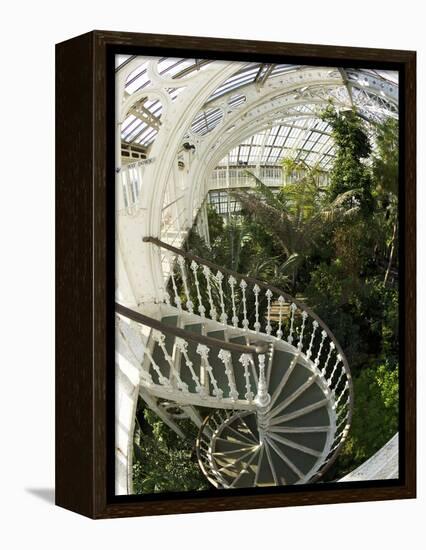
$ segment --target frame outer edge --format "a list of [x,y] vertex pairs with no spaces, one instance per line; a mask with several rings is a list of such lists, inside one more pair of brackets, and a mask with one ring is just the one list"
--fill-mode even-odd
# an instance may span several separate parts
[[411,52],[405,64],[405,89],[406,93],[405,102],[405,165],[404,169],[406,189],[405,202],[405,290],[405,318],[406,322],[405,331],[405,395],[403,396],[405,409],[405,439],[404,443],[405,451],[406,489],[410,498],[416,498],[416,398],[416,260],[416,123],[417,102],[416,91],[416,52]]
[[[94,31],[57,45],[57,185],[57,312],[57,406],[56,410],[57,460],[57,504],[93,518],[102,518],[275,507],[279,506],[368,501],[415,497],[415,427],[415,246],[406,258],[407,283],[406,292],[408,321],[406,327],[406,395],[410,395],[411,403],[405,403],[406,417],[405,451],[407,456],[405,485],[381,487],[331,489],[315,492],[223,496],[219,495],[197,499],[187,498],[146,502],[108,502],[107,491],[107,383],[106,307],[107,299],[106,194],[107,168],[106,57],[107,47],[124,45],[169,48],[202,48],[216,52],[253,53],[271,54],[278,45],[278,54],[334,58],[336,63],[341,59],[387,60],[404,64],[406,69],[406,135],[407,139],[405,175],[409,190],[406,203],[406,235],[411,247],[415,242],[415,133],[416,129],[415,86],[415,52],[293,44],[209,38]],[[60,112],[68,101],[70,112]]]
[[55,501],[57,505],[93,518],[94,500],[93,467],[95,456],[93,441],[93,395],[96,385],[92,372],[93,344],[93,231],[92,219],[93,215],[92,177],[93,161],[93,86],[92,46],[91,32],[60,44],[56,45],[56,211],[56,282],[55,293],[56,309],[55,390],[56,394],[55,411],[55,486]]

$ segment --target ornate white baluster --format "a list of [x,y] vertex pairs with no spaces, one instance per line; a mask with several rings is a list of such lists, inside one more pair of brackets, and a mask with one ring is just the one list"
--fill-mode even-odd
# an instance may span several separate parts
[[[336,426],[336,434],[340,428],[344,424],[346,424],[348,416],[348,410],[347,412],[343,418],[339,422]],[[339,413],[337,414],[338,418],[340,416]]]
[[285,299],[281,294],[278,298],[279,308],[279,316],[278,329],[276,335],[278,339],[281,339],[283,335],[282,326],[282,314],[283,304],[285,303]]
[[219,270],[216,275],[216,279],[218,282],[219,286],[219,290],[220,300],[221,310],[220,319],[221,323],[225,324],[227,323],[227,319],[228,317],[225,311],[224,298],[222,283],[224,276]]
[[331,386],[332,382],[332,380],[336,371],[337,367],[341,360],[341,355],[339,354],[337,354],[336,361],[330,376],[327,383],[329,387]]
[[246,293],[247,283],[243,278],[240,283],[240,287],[242,292],[243,314],[242,327],[246,330],[248,329],[249,323],[247,316],[247,312]]
[[190,298],[190,296],[188,286],[186,270],[185,264],[185,260],[183,256],[178,256],[177,260],[180,267],[182,278],[185,293],[186,299],[186,306],[187,310],[191,313],[193,313],[193,304]]
[[236,278],[231,275],[228,279],[228,282],[231,288],[232,311],[233,312],[232,321],[234,328],[238,328],[238,322],[239,320],[237,315],[236,314],[235,293]]
[[197,263],[193,260],[191,263],[191,270],[193,271],[196,288],[198,303],[199,303],[198,310],[200,314],[200,315],[204,320],[205,316],[205,312],[206,310],[202,302],[202,298],[200,290],[200,286],[198,278],[198,269],[199,267]]
[[[349,414],[349,410],[347,407],[349,406],[350,396],[349,394],[348,397],[348,398],[342,407],[338,410],[337,411],[337,418],[339,418],[341,417],[344,412],[345,414],[345,418],[347,418]],[[342,392],[342,394],[345,393],[346,387],[345,387]]]
[[[166,387],[169,391],[173,391],[173,389],[168,378],[165,377],[162,373],[159,367],[154,360],[151,353],[147,347],[145,351],[155,372],[157,373],[160,384]],[[153,337],[155,341],[156,334],[155,336],[155,331],[153,331]]]
[[176,346],[183,356],[185,360],[186,365],[190,371],[191,375],[196,387],[196,392],[200,394],[201,398],[206,396],[206,390],[201,384],[199,379],[193,368],[193,363],[190,359],[188,355],[188,343],[184,339],[177,337],[176,340]]
[[255,319],[254,328],[257,334],[260,330],[260,326],[261,327],[259,320],[259,302],[258,298],[259,296],[260,288],[256,283],[253,288],[253,290],[255,297]]
[[211,271],[209,267],[204,265],[203,269],[203,273],[206,280],[207,286],[208,297],[210,306],[210,310],[209,313],[212,320],[216,321],[217,317],[217,311],[213,301],[212,295],[211,282],[210,278],[211,276]]
[[266,357],[265,354],[258,355],[259,367],[259,373],[257,393],[255,397],[254,402],[258,408],[257,415],[259,430],[259,437],[261,442],[263,443],[264,431],[268,426],[267,414],[269,405],[271,401],[271,397],[268,390],[265,373],[265,361]]
[[297,308],[296,304],[292,303],[290,307],[291,312],[290,325],[290,330],[287,340],[289,344],[292,344],[293,340],[294,324],[294,320],[295,312]]
[[306,355],[308,359],[311,357],[312,353],[312,348],[315,335],[316,331],[318,327],[319,326],[317,321],[315,319],[312,324],[313,326],[313,330],[311,336],[309,347],[307,352]]
[[236,388],[233,371],[231,359],[231,351],[221,349],[218,355],[219,359],[224,363],[225,368],[225,372],[227,376],[229,388],[230,388],[229,397],[235,402],[238,398],[238,392]]
[[271,314],[271,299],[273,295],[272,291],[268,288],[265,294],[267,298],[267,319],[266,332],[269,336],[271,333],[272,329],[270,316]]
[[320,357],[322,352],[323,347],[325,338],[326,338],[327,334],[325,330],[324,329],[321,333],[321,337],[322,337],[319,348],[316,358],[314,362],[315,366],[318,367],[320,361]]
[[196,349],[196,353],[200,355],[204,365],[209,375],[211,382],[213,386],[213,393],[219,401],[223,396],[223,391],[218,387],[217,382],[214,376],[212,367],[209,362],[208,357],[210,349],[207,346],[199,343]]
[[246,388],[245,399],[247,399],[250,404],[253,400],[254,394],[251,387],[250,378],[249,366],[251,362],[251,356],[245,353],[240,355],[239,362],[243,365],[244,369],[245,386]]
[[330,342],[329,348],[329,352],[325,363],[324,366],[321,371],[321,375],[324,376],[325,376],[326,372],[331,356],[332,353],[335,348],[335,344],[332,342]]
[[177,308],[179,312],[183,312],[182,311],[181,299],[178,292],[174,274],[174,268],[172,263],[170,263],[170,271],[172,284],[174,295],[174,300]]
[[182,381],[178,373],[175,368],[173,361],[168,352],[165,343],[165,338],[164,334],[159,331],[155,330],[153,332],[153,339],[157,342],[163,353],[164,357],[169,365],[170,369],[170,373],[173,374],[174,378],[176,379],[177,387],[185,393],[190,393],[187,384]]
[[303,338],[306,320],[306,319],[308,316],[308,315],[305,310],[302,313],[302,324],[299,339],[297,346],[298,350],[301,351],[303,346]]
[[[342,392],[338,398],[335,404],[335,405],[336,410],[343,396],[346,392],[349,386],[349,384],[347,380],[344,388]],[[349,396],[348,398],[348,403],[349,401]]]
[[345,373],[344,365],[342,363],[342,366],[340,374],[335,384],[334,389],[334,391],[335,393]]

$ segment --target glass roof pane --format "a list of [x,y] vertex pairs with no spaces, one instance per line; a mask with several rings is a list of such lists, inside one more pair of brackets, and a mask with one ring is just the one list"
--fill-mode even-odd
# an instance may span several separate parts
[[[281,161],[285,156],[297,154],[309,162],[319,162],[324,166],[328,166],[334,152],[328,124],[318,118],[318,105],[306,95],[306,101],[294,103],[296,97],[304,98],[305,91],[309,89],[309,80],[302,85],[293,79],[295,89],[280,96],[292,100],[289,108],[279,107],[269,113],[269,119],[265,122],[264,129],[242,139],[243,146],[235,147],[229,154],[230,162],[262,163],[273,164]],[[397,116],[398,88],[398,73],[394,71],[331,67],[325,69],[328,79],[339,79],[341,74],[347,76],[347,85],[343,79],[340,86],[325,88],[328,96],[336,102],[348,103],[351,96],[357,110],[364,119],[374,121],[380,120],[385,116]],[[205,136],[220,124],[225,114],[212,102],[225,96],[228,104],[234,109],[246,109],[251,96],[246,94],[244,87],[254,85],[258,91],[268,80],[283,79],[283,75],[306,71],[310,67],[288,64],[248,63],[238,66],[234,74],[224,80],[210,95],[203,108],[188,126],[194,133]],[[126,79],[126,92],[130,94],[149,86],[148,63],[155,61],[158,72],[176,81],[176,87],[167,90],[174,101],[185,88],[179,86],[179,78],[208,67],[213,61],[188,58],[161,58],[139,57],[140,62]],[[134,141],[149,147],[157,134],[163,109],[160,100],[142,98],[123,123],[122,138],[130,142]],[[135,56],[118,55],[116,59],[117,70],[125,70],[126,64],[134,61]],[[230,137],[238,128],[238,124],[233,124],[224,130]],[[220,163],[226,163],[227,156]],[[316,91],[312,87],[314,99]]]

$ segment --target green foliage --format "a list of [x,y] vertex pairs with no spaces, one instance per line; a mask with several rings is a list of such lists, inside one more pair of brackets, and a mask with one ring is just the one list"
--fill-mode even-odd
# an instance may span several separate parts
[[328,475],[328,479],[338,479],[348,473],[361,464],[381,448],[398,430],[399,391],[398,376],[398,368],[390,362],[384,362],[377,366],[364,369],[354,379],[355,404],[352,425],[349,437],[345,443],[333,469]]
[[381,253],[387,264],[384,280],[385,285],[389,278],[392,267],[398,260],[395,254],[398,238],[398,207],[399,155],[398,146],[399,142],[398,129],[398,120],[389,119],[377,126],[376,137],[377,152],[373,155],[372,164],[373,177],[376,187],[376,199],[379,206],[379,210],[376,217],[380,220],[382,231],[379,246]]
[[391,194],[395,197],[398,197],[399,166],[399,141],[398,130],[399,132],[398,120],[390,118],[377,126],[376,133],[376,143],[377,151],[373,156],[372,169],[373,167],[373,175],[378,191],[383,194]]
[[208,483],[198,467],[193,447],[196,436],[195,426],[189,421],[180,420],[179,425],[187,436],[185,440],[181,438],[150,410],[143,408],[140,402],[137,417],[137,428],[135,432],[133,477],[134,493],[138,494],[147,493],[184,491],[208,489]]
[[[210,246],[193,230],[185,243],[188,251],[234,271],[266,281],[295,295],[300,295],[330,327],[347,356],[354,379],[355,407],[350,435],[327,479],[338,479],[359,465],[385,444],[398,428],[398,332],[399,312],[397,258],[395,253],[398,235],[398,123],[389,119],[375,128],[375,147],[373,152],[362,119],[353,111],[338,112],[330,105],[321,116],[331,127],[336,149],[328,188],[319,186],[320,169],[292,159],[283,160],[283,172],[294,176],[295,183],[287,184],[275,193],[252,173],[256,187],[251,191],[234,190],[233,194],[243,207],[242,212],[225,219],[208,207]],[[194,426],[187,422],[179,422],[189,436],[183,441],[150,411],[142,408],[138,412],[138,426],[135,437],[134,483],[136,492],[177,491],[205,489],[207,484],[196,463],[192,446],[196,436]],[[225,293],[225,308],[231,317],[231,297]],[[200,279],[200,291],[207,304],[205,283]],[[266,304],[265,299],[259,305],[259,315],[264,315]],[[198,306],[197,294],[192,290],[191,301]],[[212,294],[218,298],[218,290],[212,280]],[[255,310],[248,295],[248,312]],[[237,313],[242,306],[236,298]]]
[[337,112],[331,104],[321,115],[323,120],[327,122],[331,127],[336,150],[336,158],[330,174],[330,183],[328,191],[331,200],[335,199],[340,194],[358,189],[360,192],[357,197],[353,194],[348,200],[348,208],[358,206],[364,214],[370,214],[374,206],[372,192],[372,179],[369,167],[361,160],[368,158],[371,152],[371,145],[361,119],[354,110]]

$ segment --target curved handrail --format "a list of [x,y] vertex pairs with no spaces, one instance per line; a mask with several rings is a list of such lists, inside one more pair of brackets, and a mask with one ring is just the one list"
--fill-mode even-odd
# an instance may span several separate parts
[[321,328],[326,334],[334,345],[337,353],[340,355],[345,373],[349,391],[348,408],[348,413],[345,430],[342,432],[340,441],[323,467],[314,475],[313,480],[319,478],[329,469],[336,459],[342,446],[346,439],[348,431],[352,421],[354,397],[354,393],[353,384],[348,362],[342,348],[332,332],[322,319],[305,304],[292,297],[284,291],[278,288],[252,277],[245,276],[239,273],[216,264],[210,261],[193,254],[184,251],[166,243],[155,237],[147,236],[142,239],[145,243],[150,243],[167,250],[171,252],[175,255],[183,257],[190,261],[194,261],[209,268],[233,277],[237,280],[251,283],[285,298],[287,302],[292,303],[318,323]]
[[201,343],[210,347],[216,347],[233,352],[252,354],[252,353],[261,354],[266,352],[268,344],[262,341],[254,342],[253,345],[246,345],[229,342],[194,333],[177,327],[170,326],[148,316],[144,315],[116,302],[115,305],[115,311],[119,314],[141,324],[148,326],[156,330],[197,343]]

